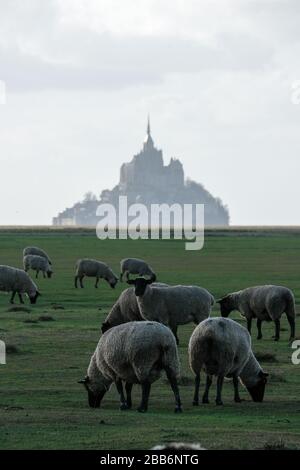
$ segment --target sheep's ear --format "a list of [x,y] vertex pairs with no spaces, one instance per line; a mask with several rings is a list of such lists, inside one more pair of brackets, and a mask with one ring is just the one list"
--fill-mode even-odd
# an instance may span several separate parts
[[41,296],[42,295],[38,290],[37,292],[37,296]]
[[265,378],[269,376],[269,373],[263,372],[265,371],[260,371],[259,375],[261,376],[259,377],[264,377]]
[[127,284],[131,285],[135,285],[135,280],[133,279],[128,279],[127,282]]
[[220,303],[219,304],[229,296],[225,296],[221,298],[216,300],[216,303]]
[[149,279],[145,282],[148,284],[152,284],[154,281],[151,279]]

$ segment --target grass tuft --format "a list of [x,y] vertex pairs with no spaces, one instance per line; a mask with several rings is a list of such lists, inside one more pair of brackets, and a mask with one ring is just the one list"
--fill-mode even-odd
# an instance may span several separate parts
[[51,321],[55,321],[55,319],[50,315],[42,315],[38,317],[39,322],[40,321],[44,321],[46,322]]

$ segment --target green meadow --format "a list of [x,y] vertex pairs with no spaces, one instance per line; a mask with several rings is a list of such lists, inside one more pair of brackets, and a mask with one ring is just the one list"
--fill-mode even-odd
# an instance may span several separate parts
[[[147,414],[141,414],[136,411],[140,398],[140,389],[135,385],[133,396],[134,405],[132,411],[120,411],[117,393],[114,385],[105,396],[100,409],[89,409],[85,389],[77,383],[85,374],[91,356],[99,339],[101,324],[115,300],[127,285],[121,282],[114,291],[103,280],[95,290],[93,280],[85,278],[85,288],[76,290],[74,286],[75,261],[81,257],[90,257],[105,261],[119,274],[119,261],[125,257],[140,257],[148,260],[158,275],[158,280],[172,284],[195,284],[205,287],[217,298],[229,292],[253,285],[273,283],[287,286],[294,291],[298,312],[300,301],[300,233],[296,230],[211,230],[206,233],[204,248],[200,251],[185,251],[183,240],[98,240],[92,230],[58,230],[34,229],[0,229],[0,263],[22,268],[22,251],[25,246],[36,245],[46,250],[53,260],[54,274],[52,279],[39,278],[37,282],[42,295],[34,306],[25,301],[29,311],[12,311],[8,295],[0,291],[0,337],[7,345],[7,365],[0,365],[0,449],[149,449],[156,444],[172,441],[199,442],[208,449],[300,448],[300,367],[291,363],[292,348],[288,341],[289,334],[288,323],[284,315],[281,324],[281,339],[277,343],[272,340],[275,326],[271,323],[263,323],[263,340],[257,341],[255,323],[252,330],[253,349],[264,368],[270,375],[263,403],[253,403],[246,390],[241,387],[242,404],[234,404],[232,382],[225,382],[223,389],[224,407],[215,406],[215,384],[211,388],[210,404],[192,407],[193,377],[188,364],[187,347],[194,325],[179,326],[180,352],[182,375],[180,389],[183,405],[183,414],[175,415],[173,395],[164,376],[153,385]],[[245,325],[237,312],[230,316]],[[296,320],[296,333],[299,338],[299,313]],[[219,315],[217,303],[212,311],[214,316]]]

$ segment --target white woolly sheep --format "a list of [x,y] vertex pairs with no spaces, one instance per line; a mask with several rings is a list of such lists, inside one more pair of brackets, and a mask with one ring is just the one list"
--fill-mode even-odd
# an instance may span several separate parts
[[76,264],[75,286],[77,289],[77,284],[78,278],[80,283],[80,287],[83,288],[83,280],[84,276],[91,277],[95,277],[96,279],[95,288],[99,287],[98,286],[99,279],[102,278],[106,280],[112,288],[115,288],[118,280],[117,276],[112,271],[107,264],[93,259],[79,259]]
[[[140,321],[144,320],[140,313],[139,307],[138,305],[136,296],[133,287],[129,287],[122,292],[110,311],[103,323],[101,329],[103,333],[112,327],[124,323],[131,321]],[[153,286],[166,287],[169,285],[162,283],[154,283]]]
[[126,279],[128,282],[129,278],[129,274],[131,274],[141,276],[149,276],[153,283],[156,279],[156,275],[152,269],[144,260],[135,258],[127,258],[122,260],[121,259],[120,266],[120,280],[122,283],[123,277],[123,275],[126,274]]
[[195,374],[195,390],[193,404],[197,406],[199,402],[200,373],[203,368],[207,375],[206,388],[202,400],[203,403],[209,403],[209,391],[212,381],[212,376],[217,376],[217,388],[216,405],[223,405],[221,394],[224,377],[232,377],[234,388],[234,398],[235,402],[240,402],[238,387],[239,378],[246,388],[255,402],[260,402],[263,400],[267,375],[262,369],[255,357],[251,348],[251,338],[246,328],[243,327],[233,320],[219,317],[220,318],[210,318],[203,321],[196,327],[189,341],[189,362],[192,370]]
[[36,278],[38,278],[38,275],[40,271],[43,273],[43,277],[46,278],[46,277],[51,278],[53,271],[51,266],[49,262],[46,258],[36,255],[26,255],[23,259],[23,264],[25,272],[28,272],[29,269],[36,271]]
[[274,320],[275,324],[275,341],[278,341],[280,336],[280,318],[285,311],[290,327],[290,341],[295,337],[295,301],[294,296],[291,290],[285,287],[272,285],[264,285],[262,286],[251,287],[240,291],[229,294],[217,301],[220,305],[221,313],[222,317],[228,317],[231,311],[238,310],[247,320],[248,331],[251,333],[252,318],[257,318],[258,339],[262,339],[261,325],[263,320],[268,321]]
[[52,265],[52,262],[48,255],[45,251],[40,248],[32,246],[30,247],[26,247],[23,251],[23,258],[28,255],[35,255],[43,257],[47,259],[50,265]]
[[[177,382],[179,375],[180,368],[178,352],[174,336],[168,328],[156,322],[143,321],[125,323],[112,328],[103,334],[91,359],[85,379],[78,383],[83,383],[88,393],[89,407],[99,408],[103,397],[109,389],[112,383],[115,382],[120,398],[120,406],[121,410],[130,409],[132,405],[131,394],[132,385],[137,383],[142,385],[142,399],[138,411],[147,412],[151,384],[159,378],[162,370],[165,371],[174,394],[176,403],[175,412],[181,412],[181,402]],[[127,396],[125,400],[122,381],[126,382],[126,391]]]
[[31,304],[35,304],[37,299],[40,294],[36,285],[29,276],[26,272],[20,269],[8,266],[2,265],[0,267],[0,291],[8,292],[12,292],[10,303],[14,303],[14,298],[17,292],[19,297],[20,303],[24,303],[22,296],[22,294],[27,294],[30,300]]
[[135,285],[135,293],[140,311],[142,317],[146,320],[154,320],[169,326],[175,336],[178,345],[177,329],[178,325],[182,325],[191,322],[198,323],[208,317],[209,317],[214,300],[213,296],[205,289],[197,286],[185,286],[181,285],[175,286],[162,287],[151,286],[151,280],[147,280],[141,277],[131,280],[127,283]]

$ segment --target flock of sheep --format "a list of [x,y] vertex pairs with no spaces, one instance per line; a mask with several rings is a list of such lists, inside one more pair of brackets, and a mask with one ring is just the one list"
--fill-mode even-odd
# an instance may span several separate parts
[[[182,408],[178,384],[180,369],[177,330],[178,326],[192,322],[197,325],[190,338],[188,350],[190,367],[195,375],[195,387],[193,405],[197,406],[199,402],[200,371],[206,372],[206,385],[202,399],[203,403],[209,403],[209,392],[213,376],[217,377],[216,405],[222,405],[222,386],[225,377],[232,377],[235,403],[240,401],[238,386],[240,381],[247,389],[254,401],[259,402],[263,400],[267,376],[253,354],[251,346],[251,323],[253,318],[257,318],[258,339],[262,338],[261,327],[262,321],[275,321],[275,340],[279,340],[281,314],[286,313],[290,326],[290,340],[295,337],[295,300],[292,292],[285,287],[268,285],[249,288],[229,294],[217,301],[220,305],[222,317],[210,317],[211,310],[215,301],[213,296],[203,287],[182,285],[174,286],[156,282],[156,274],[145,261],[133,258],[129,258],[121,261],[121,270],[120,281],[124,275],[130,287],[123,291],[111,309],[102,325],[102,335],[90,362],[86,377],[80,381],[87,389],[89,406],[99,408],[103,397],[114,382],[120,397],[120,408],[124,410],[132,407],[131,391],[134,384],[140,384],[142,389],[142,398],[138,411],[143,412],[147,411],[151,384],[159,378],[162,371],[165,371],[175,398],[175,412],[181,412]],[[0,291],[11,292],[11,304],[17,293],[22,304],[22,295],[27,294],[31,303],[35,303],[40,294],[38,288],[26,271],[31,269],[50,278],[53,272],[50,257],[38,247],[26,247],[23,253],[24,270],[6,266],[0,266]],[[94,277],[96,289],[100,279],[105,279],[112,288],[116,286],[118,278],[107,264],[91,259],[81,259],[76,263],[75,286],[83,288],[83,277]],[[247,320],[247,329],[227,317],[234,310],[238,310]],[[130,275],[138,276],[133,279]],[[125,381],[125,393],[123,386]]]

